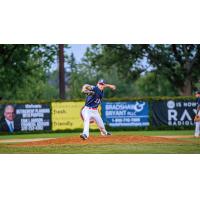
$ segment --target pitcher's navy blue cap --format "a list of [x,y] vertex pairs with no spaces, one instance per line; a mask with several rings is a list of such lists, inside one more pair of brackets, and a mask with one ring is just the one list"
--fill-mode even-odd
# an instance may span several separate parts
[[102,85],[106,84],[105,81],[106,80],[100,79],[98,82],[98,84],[102,84]]

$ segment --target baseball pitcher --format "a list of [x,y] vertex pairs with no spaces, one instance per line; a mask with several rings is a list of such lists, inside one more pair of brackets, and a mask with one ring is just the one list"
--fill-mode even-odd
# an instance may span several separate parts
[[198,137],[199,137],[200,133],[200,91],[197,91],[195,94],[195,95],[197,99],[197,113],[194,120],[195,124],[195,135],[193,136]]
[[87,95],[84,108],[82,109],[81,113],[83,118],[84,124],[84,128],[83,133],[79,136],[84,140],[86,140],[89,136],[89,126],[91,121],[95,121],[100,131],[101,135],[106,136],[108,136],[112,134],[108,132],[107,132],[104,125],[103,121],[98,111],[98,106],[101,104],[103,96],[104,96],[104,89],[107,88],[114,90],[116,89],[116,85],[106,84],[104,80],[99,80],[96,86],[94,86],[86,84],[82,87],[82,92]]

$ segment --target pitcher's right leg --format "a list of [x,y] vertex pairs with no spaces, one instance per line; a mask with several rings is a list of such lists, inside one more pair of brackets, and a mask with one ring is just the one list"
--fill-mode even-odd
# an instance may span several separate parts
[[89,131],[90,117],[89,109],[85,108],[82,110],[82,114],[84,122],[84,127],[83,132],[80,136],[81,138],[85,140],[86,139],[89,137]]

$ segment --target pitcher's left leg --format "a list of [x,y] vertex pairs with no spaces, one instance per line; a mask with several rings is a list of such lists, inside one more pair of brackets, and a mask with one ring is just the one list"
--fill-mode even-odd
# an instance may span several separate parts
[[94,118],[101,133],[101,135],[106,136],[107,135],[111,135],[111,133],[107,132],[104,125],[103,121],[98,111],[97,111],[94,116]]

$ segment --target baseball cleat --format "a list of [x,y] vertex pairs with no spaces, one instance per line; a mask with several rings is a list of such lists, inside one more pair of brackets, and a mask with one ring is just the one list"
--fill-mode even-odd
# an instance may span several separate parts
[[105,136],[108,135],[102,132],[101,133],[102,136]]
[[107,136],[111,136],[112,134],[109,132],[107,132]]
[[113,135],[109,132],[105,133],[101,132],[101,135],[104,136],[110,136]]
[[88,139],[87,138],[87,135],[83,134],[80,134],[80,138],[84,140]]

